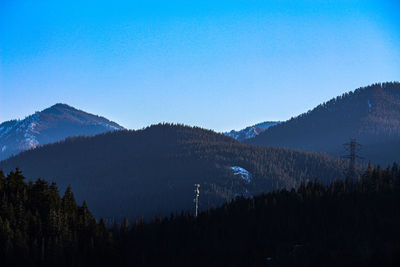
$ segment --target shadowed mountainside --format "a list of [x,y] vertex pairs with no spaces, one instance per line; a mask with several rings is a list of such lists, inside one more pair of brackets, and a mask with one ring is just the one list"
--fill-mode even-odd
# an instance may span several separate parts
[[324,183],[343,177],[345,164],[326,155],[268,147],[259,147],[246,145],[229,137],[207,130],[178,125],[160,124],[136,131],[116,131],[91,137],[74,137],[62,142],[48,145],[24,152],[0,163],[0,167],[7,172],[19,166],[29,178],[39,177],[56,182],[62,191],[70,184],[76,195],[78,202],[86,199],[95,216],[120,218],[124,216],[135,217],[143,215],[147,217],[162,213],[164,215],[184,209],[189,210],[193,207],[193,184],[197,183],[201,184],[200,206],[202,210],[219,205],[239,195],[250,196],[269,190],[295,187],[305,180],[320,177]]
[[360,154],[366,161],[371,160],[376,163],[385,165],[400,160],[400,82],[388,82],[376,84],[358,89],[353,92],[346,93],[318,106],[312,110],[268,129],[257,136],[244,142],[250,144],[282,147],[307,151],[325,152],[335,157],[343,155],[343,149],[342,144],[347,142],[351,138],[356,138],[363,146]]

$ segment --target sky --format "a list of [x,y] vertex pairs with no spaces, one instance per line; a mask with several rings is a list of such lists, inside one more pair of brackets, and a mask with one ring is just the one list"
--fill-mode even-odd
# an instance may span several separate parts
[[243,128],[259,122],[271,120],[285,120],[302,113],[342,93],[377,82],[400,81],[400,1],[311,0],[227,1],[209,0],[155,1],[106,1],[0,0],[0,122],[12,119],[19,119],[57,103],[65,103],[88,112],[103,116],[131,129],[137,129],[160,122],[182,123],[222,131]]

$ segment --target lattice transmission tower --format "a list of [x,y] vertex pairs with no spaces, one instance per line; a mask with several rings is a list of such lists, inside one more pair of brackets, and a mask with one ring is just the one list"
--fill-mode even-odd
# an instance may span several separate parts
[[350,138],[350,142],[343,144],[348,154],[343,156],[343,158],[348,159],[349,159],[349,165],[347,174],[347,178],[351,179],[355,179],[355,170],[356,160],[359,159],[361,160],[364,159],[356,154],[361,150],[362,146],[361,144],[357,143],[356,139],[352,138],[351,140]]

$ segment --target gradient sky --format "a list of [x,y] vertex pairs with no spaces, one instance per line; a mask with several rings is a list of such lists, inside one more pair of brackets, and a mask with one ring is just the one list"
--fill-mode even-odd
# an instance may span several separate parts
[[109,118],[128,128],[136,129],[159,122],[177,122],[214,129],[218,131],[242,128],[265,120],[284,120],[308,110],[322,102],[350,90],[376,82],[400,80],[400,1],[305,0],[301,1],[269,0],[189,1],[120,1],[0,0],[0,121],[24,117],[59,102],[66,103],[80,109]]

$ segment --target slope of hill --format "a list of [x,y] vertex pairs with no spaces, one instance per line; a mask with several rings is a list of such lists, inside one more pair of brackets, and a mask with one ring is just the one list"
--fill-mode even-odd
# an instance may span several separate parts
[[40,177],[58,183],[62,192],[70,183],[79,202],[86,200],[96,216],[119,218],[123,216],[135,217],[142,215],[149,217],[161,213],[165,215],[175,211],[193,208],[193,184],[201,183],[200,208],[204,209],[217,206],[239,195],[252,195],[269,190],[280,188],[289,188],[297,186],[303,181],[320,177],[325,183],[343,176],[344,168],[341,162],[324,155],[267,147],[259,147],[246,145],[229,137],[207,130],[177,125],[163,124],[136,131],[116,131],[91,137],[75,137],[56,144],[51,144],[21,153],[0,163],[0,167],[7,172],[19,166],[28,177]]
[[14,120],[5,122],[0,125],[0,161],[12,155],[15,155],[22,151],[34,148],[41,145],[59,141],[71,136],[88,135],[93,135],[114,130],[120,130],[124,128],[117,124],[102,117],[96,116],[74,108],[64,104],[58,104],[29,116],[22,120]]
[[228,132],[223,133],[228,136],[232,137],[240,141],[242,141],[246,139],[252,138],[258,135],[262,132],[266,130],[270,127],[279,123],[281,122],[271,121],[268,121],[260,123],[247,127],[241,130],[235,131],[237,130],[232,130]]
[[[107,266],[189,266],[193,267],[236,266],[400,266],[400,186],[400,173],[398,165],[394,164],[392,168],[369,167],[357,181],[336,181],[325,187],[318,181],[301,184],[297,190],[280,190],[248,198],[239,197],[219,208],[200,213],[197,218],[187,212],[167,217],[155,216],[150,223],[136,219],[131,227],[128,219],[124,219],[123,223],[107,229],[104,220],[95,221],[87,204],[77,205],[72,191],[69,187],[61,197],[56,184],[39,179],[35,182],[27,182],[19,171],[11,172],[6,176],[0,171],[0,252],[2,266],[63,266],[68,267]],[[242,169],[234,169],[250,178]]]
[[400,83],[396,82],[376,84],[355,90],[354,92],[346,93],[318,106],[312,110],[299,116],[270,128],[252,139],[243,141],[250,144],[274,146],[310,151],[325,152],[334,156],[341,156],[344,152],[342,144],[355,137],[363,146],[360,154],[366,159],[381,164],[387,164],[400,159]]
[[137,266],[252,266],[307,266],[400,266],[400,231],[398,226],[400,222],[400,173],[397,164],[390,168],[369,168],[356,183],[345,183],[339,180],[326,187],[317,182],[300,186],[297,190],[282,190],[256,196],[250,199],[239,198],[216,209],[202,213],[196,218],[186,215],[170,218],[157,218],[150,224],[135,224],[130,232],[121,227],[120,231],[114,230],[114,235],[122,234],[125,238],[120,242],[124,255],[118,257],[131,260],[124,265]]

